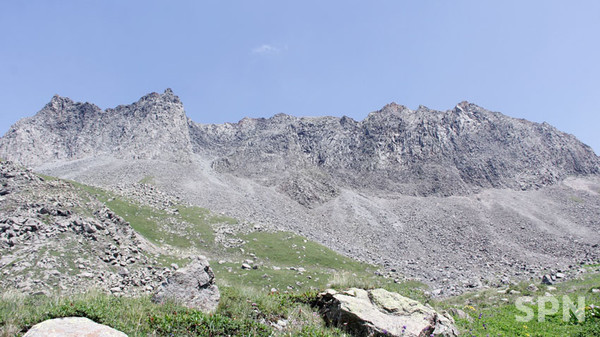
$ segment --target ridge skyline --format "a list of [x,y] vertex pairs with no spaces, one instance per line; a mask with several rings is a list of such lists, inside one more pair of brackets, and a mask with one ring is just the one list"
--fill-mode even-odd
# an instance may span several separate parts
[[[397,107],[414,112],[423,109],[438,112],[443,112],[451,110],[463,104],[470,104],[485,110],[485,107],[476,103],[466,100],[462,100],[454,105],[452,109],[441,110],[429,107],[423,104],[419,104],[416,109],[394,101],[387,103],[377,110],[373,110],[367,113],[362,119],[358,119],[351,116],[345,115],[338,116],[333,114],[311,115],[300,115],[283,112],[272,113],[272,114],[259,117],[255,117],[245,116],[236,121],[230,122],[207,122],[192,120],[197,123],[209,125],[214,124],[236,124],[245,119],[269,119],[279,115],[283,115],[302,119],[303,118],[314,118],[327,117],[342,118],[344,117],[352,119],[359,122],[364,120],[372,113],[382,112],[385,109],[389,107]],[[92,102],[86,101],[77,101],[67,96],[63,96],[59,94],[54,94],[51,99],[46,105],[50,103],[55,99],[61,99],[69,101],[75,104],[90,104],[105,112],[109,110],[115,110],[117,107],[130,105],[139,102],[147,97],[151,97],[156,94],[159,95],[164,95],[169,92],[179,100],[183,105],[183,101],[175,94],[171,88],[166,88],[162,94],[156,91],[143,95],[136,101],[126,104],[119,104],[114,107],[103,108]],[[528,119],[515,117],[507,115],[508,117],[527,120]],[[188,118],[188,111],[184,110],[184,111]],[[27,116],[22,118],[28,118]]]
[[571,175],[600,174],[600,159],[591,148],[571,134],[565,133],[547,123],[536,123],[494,112],[465,101],[446,111],[432,110],[422,105],[414,111],[396,103],[389,103],[358,121],[348,116],[300,117],[280,113],[268,118],[245,118],[235,123],[212,124],[198,123],[187,115],[183,103],[169,87],[162,94],[154,92],[144,95],[137,102],[104,110],[92,103],[75,102],[69,98],[56,95],[34,116],[20,120],[0,139],[0,156],[36,168],[43,164],[96,157],[106,155],[124,160],[153,159],[179,163],[192,162],[199,156],[208,160],[214,172],[239,174],[249,177],[259,177],[266,172],[276,174],[278,167],[301,171],[307,169],[338,177],[334,185],[324,184],[318,187],[335,194],[335,185],[387,189],[409,195],[445,195],[468,194],[487,187],[529,190],[556,183]]
[[[548,124],[560,131],[575,137],[585,145],[591,148],[597,156],[600,152],[596,150],[593,146],[583,141],[575,134],[564,130],[558,126],[546,121],[539,122],[528,119],[524,117],[519,117],[503,111],[489,110],[483,106],[468,100],[462,100],[454,105],[452,109],[442,109],[432,108],[420,103],[416,109],[408,107],[407,105],[397,103],[395,100],[382,105],[380,109],[369,111],[361,117],[351,116],[344,114],[327,114],[313,115],[307,114],[301,115],[284,112],[280,112],[269,114],[252,116],[252,114],[245,115],[236,121],[210,122],[195,119],[191,117],[199,114],[193,112],[190,116],[190,111],[186,109],[183,110],[185,116],[195,123],[203,125],[211,125],[238,124],[244,120],[249,119],[259,120],[263,119],[266,120],[271,119],[279,115],[284,115],[300,119],[319,118],[324,118],[331,117],[340,119],[345,117],[357,122],[361,122],[367,119],[371,114],[383,111],[389,106],[397,106],[409,111],[414,112],[424,109],[437,112],[447,112],[456,108],[463,104],[469,104],[488,111],[501,114],[507,117],[519,120],[523,120],[538,124]],[[65,99],[75,104],[88,104],[98,108],[101,112],[111,111],[123,106],[127,106],[141,101],[153,95],[164,95],[168,93],[173,96],[183,106],[183,102],[177,94],[168,86],[161,94],[157,90],[143,95],[136,101],[129,103],[122,103],[112,107],[102,108],[94,102],[73,100],[70,96],[63,96],[57,93],[53,95],[49,102],[44,105],[44,107],[51,103],[56,98]],[[7,130],[0,133],[0,138],[4,137],[13,125],[24,119],[30,118],[36,116],[35,115],[25,116],[20,118],[14,123],[8,126]]]
[[[420,103],[436,110],[442,110],[464,100],[534,122],[546,122],[574,135],[600,153],[600,138],[595,127],[600,123],[598,87],[600,48],[594,43],[600,22],[596,18],[600,4],[590,1],[567,5],[556,3],[520,3],[518,12],[510,3],[480,4],[461,1],[450,4],[399,3],[359,4],[343,7],[328,4],[316,12],[301,4],[260,3],[212,4],[117,4],[109,10],[101,3],[39,3],[37,7],[16,3],[8,6],[0,23],[7,33],[3,38],[6,51],[0,78],[3,106],[0,110],[0,135],[21,118],[40,109],[54,93],[62,93],[77,101],[90,101],[105,109],[136,100],[147,92],[161,91],[169,85],[185,102],[190,119],[207,123],[237,122],[244,117],[270,116],[280,112],[295,116],[345,115],[360,120],[366,113],[394,101],[416,109]],[[145,52],[160,41],[168,41],[173,48],[156,48],[153,53]],[[228,25],[216,18],[226,12],[237,25]],[[70,43],[54,44],[58,35]],[[163,20],[175,24],[156,26],[155,22]],[[223,32],[228,39],[212,32]],[[466,16],[472,20],[455,20]]]

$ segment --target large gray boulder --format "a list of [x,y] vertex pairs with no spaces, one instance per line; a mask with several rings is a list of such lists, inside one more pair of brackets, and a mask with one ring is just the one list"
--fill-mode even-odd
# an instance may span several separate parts
[[40,323],[32,327],[23,337],[128,337],[125,333],[119,331],[105,325],[96,323],[86,318],[78,317],[68,317],[48,320]]
[[383,289],[367,290],[352,288],[341,293],[331,289],[319,295],[319,304],[323,316],[328,324],[345,328],[349,332],[358,336],[380,336],[427,337],[431,336],[442,337],[453,337],[458,335],[453,319],[445,313],[439,313],[430,307],[413,300]]
[[163,303],[167,301],[172,301],[190,308],[200,310],[204,312],[212,312],[217,308],[220,297],[220,294],[214,280],[214,274],[206,258],[202,256],[198,256],[185,268],[180,269],[174,272],[172,276],[168,278],[166,282],[161,285],[153,297],[153,301],[157,303]]

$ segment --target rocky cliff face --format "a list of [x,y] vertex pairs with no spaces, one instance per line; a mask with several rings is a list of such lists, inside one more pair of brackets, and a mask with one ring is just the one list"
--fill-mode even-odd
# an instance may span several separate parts
[[[396,104],[390,104],[359,122],[347,117],[298,118],[284,115],[277,115],[269,119],[245,119],[236,124],[216,125],[192,124],[192,132],[196,151],[214,154],[218,157],[212,165],[217,170],[247,177],[285,177],[288,172],[310,172],[304,176],[309,177],[308,190],[313,185],[324,185],[323,175],[330,184],[347,187],[398,192],[409,195],[439,195],[444,196],[469,193],[482,188],[510,188],[524,190],[552,184],[569,175],[599,174],[600,161],[591,149],[572,136],[561,132],[547,124],[538,124],[505,116],[463,101],[453,109],[443,112],[421,107],[415,111]],[[281,186],[286,186],[295,177],[286,177]]]
[[513,118],[464,102],[447,111],[435,111],[422,106],[414,111],[393,102],[359,122],[347,117],[299,118],[281,114],[268,119],[244,119],[237,124],[209,125],[198,124],[188,120],[179,98],[168,88],[163,94],[152,93],[143,97],[137,102],[104,111],[90,103],[76,103],[67,98],[55,96],[36,116],[17,122],[0,141],[0,156],[32,166],[51,161],[77,159],[106,154],[125,159],[160,159],[170,161],[186,161],[193,152],[214,158],[212,166],[215,170],[274,184],[302,203],[309,204],[326,200],[335,195],[338,187],[393,191],[408,195],[436,195],[445,196],[468,193],[483,188],[508,188],[525,190],[552,184],[570,175],[599,174],[600,161],[591,149],[572,136],[561,132],[547,124],[538,124]]
[[95,105],[88,103],[77,103],[68,98],[56,96],[39,112],[33,117],[24,119],[15,124],[0,141],[0,156],[14,160],[30,166],[34,166],[53,161],[79,159],[98,155],[107,154],[124,159],[160,159],[172,161],[186,160],[191,150],[191,143],[188,130],[188,121],[181,102],[169,88],[162,94],[152,93],[143,97],[139,101],[129,105],[121,105],[113,109],[102,110]]

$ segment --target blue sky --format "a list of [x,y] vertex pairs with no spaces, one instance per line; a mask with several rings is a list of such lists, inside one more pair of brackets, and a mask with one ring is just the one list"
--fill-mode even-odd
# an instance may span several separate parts
[[188,114],[195,122],[210,123],[236,122],[245,116],[266,117],[281,112],[299,116],[347,115],[359,120],[392,101],[414,108],[420,105],[445,110],[464,100],[513,116],[539,122],[545,121],[576,136],[600,153],[600,1],[446,1],[350,1],[215,0],[211,1],[38,1],[2,0],[0,4],[0,135],[18,119],[35,114],[56,94],[94,103],[103,109],[133,102],[146,93],[171,87],[184,103]]

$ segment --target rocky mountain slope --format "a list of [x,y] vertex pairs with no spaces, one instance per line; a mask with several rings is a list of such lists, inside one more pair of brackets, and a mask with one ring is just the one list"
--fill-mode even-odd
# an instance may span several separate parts
[[[407,195],[433,195],[442,196],[465,194],[485,188],[508,188],[524,190],[552,184],[570,175],[599,174],[600,161],[590,148],[579,142],[575,137],[560,132],[549,124],[538,124],[511,118],[463,101],[453,109],[444,112],[431,110],[422,106],[415,111],[393,103],[371,114],[364,120],[359,122],[347,117],[298,118],[281,114],[269,119],[245,119],[236,124],[214,125],[191,124],[196,152],[213,154],[219,157],[212,164],[216,170],[259,180],[283,176],[282,188],[295,197],[294,187],[313,189],[326,197],[335,194],[335,186],[395,192]],[[299,196],[301,203],[311,196]]]
[[188,131],[188,121],[180,100],[168,89],[163,95],[153,93],[145,96],[131,105],[123,105],[104,111],[91,103],[77,103],[68,98],[55,95],[51,100],[36,116],[18,121],[3,138],[0,157],[7,158],[32,166],[51,161],[83,158],[100,154],[109,154],[126,159],[163,159],[177,161],[185,159],[192,149]]
[[[213,158],[212,166],[214,170],[277,184],[292,197],[307,205],[336,196],[338,187],[393,191],[408,195],[435,195],[444,196],[469,193],[484,188],[508,188],[524,190],[552,184],[570,175],[600,174],[600,161],[591,149],[572,136],[561,132],[547,124],[538,124],[505,116],[464,101],[449,111],[434,111],[422,106],[415,111],[393,103],[388,105],[359,122],[347,117],[299,118],[280,114],[268,119],[244,119],[236,124],[212,125],[197,124],[186,118],[180,99],[169,88],[162,94],[152,93],[131,104],[103,111],[91,103],[76,103],[67,98],[56,96],[34,117],[20,121],[9,130],[0,143],[0,156],[32,166],[59,160],[72,160],[107,154],[122,159],[160,159],[170,161],[187,160],[194,153]],[[314,190],[314,196],[298,194],[301,189]]]
[[134,231],[129,224],[88,193],[70,183],[51,178],[45,179],[10,162],[1,161],[0,166],[0,183],[3,185],[0,200],[0,284],[2,289],[16,289],[28,293],[47,293],[57,290],[67,293],[79,292],[96,287],[115,293],[151,293],[165,278],[170,270],[157,266],[155,258],[156,250]]
[[[145,183],[119,185],[113,192],[77,183],[39,175],[11,162],[0,160],[0,278],[1,294],[15,293],[35,295],[56,293],[69,296],[91,290],[129,296],[154,293],[154,301],[161,302],[177,297],[185,304],[206,311],[214,311],[220,295],[215,282],[230,288],[245,287],[250,283],[252,289],[266,293],[323,289],[332,282],[351,273],[356,279],[385,286],[397,286],[395,278],[402,277],[397,272],[384,278],[381,273],[374,274],[377,267],[354,261],[305,238],[288,232],[266,232],[258,225],[242,222],[190,205]],[[420,284],[413,285],[409,292],[421,296]],[[202,255],[208,256],[213,262],[213,267],[208,267],[208,262]]]
[[508,117],[464,101],[449,111],[434,111],[422,106],[415,110],[391,103],[360,122],[347,117],[301,118],[280,114],[268,119],[244,119],[235,124],[209,125],[196,123],[186,118],[181,101],[168,89],[164,94],[151,93],[133,104],[103,111],[88,103],[77,103],[57,96],[35,116],[18,122],[0,140],[0,157],[18,161],[41,172],[114,189],[118,183],[131,183],[151,179],[157,188],[178,195],[182,200],[252,222],[268,229],[290,230],[302,234],[348,255],[420,278],[447,293],[504,279],[537,275],[547,268],[565,269],[579,262],[599,260],[597,245],[600,240],[600,160],[588,146],[547,124],[539,124]]

